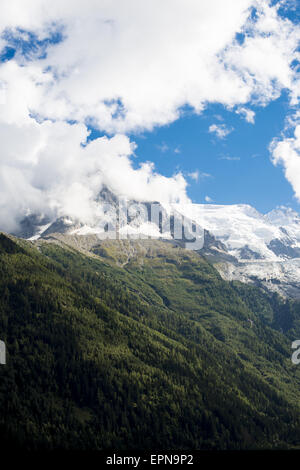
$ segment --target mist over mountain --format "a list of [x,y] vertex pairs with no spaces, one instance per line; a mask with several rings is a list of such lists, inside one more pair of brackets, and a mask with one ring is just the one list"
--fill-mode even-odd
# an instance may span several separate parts
[[[48,237],[52,234],[59,234],[77,238],[94,235],[97,242],[109,238],[114,239],[118,238],[123,239],[148,238],[175,241],[181,246],[186,246],[190,249],[199,250],[214,264],[224,278],[228,280],[238,280],[256,285],[279,293],[285,296],[300,298],[300,217],[298,213],[286,207],[281,207],[263,215],[249,205],[177,204],[163,204],[156,201],[148,202],[138,202],[133,200],[121,199],[105,185],[97,197],[98,216],[94,224],[88,224],[81,220],[66,215],[54,220],[41,215],[31,215],[24,218],[21,223],[21,230],[14,234],[33,241]],[[181,229],[174,233],[176,226]],[[155,214],[154,220],[151,211]]]

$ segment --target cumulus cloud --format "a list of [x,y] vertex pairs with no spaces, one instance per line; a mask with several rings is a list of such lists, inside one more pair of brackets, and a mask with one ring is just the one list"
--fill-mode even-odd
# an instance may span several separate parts
[[[61,31],[63,40],[56,43],[50,43],[46,54],[40,56],[37,52],[26,66],[35,69],[32,79],[36,86],[40,85],[40,75],[47,70],[47,78],[42,91],[43,108],[34,103],[37,112],[48,118],[85,120],[89,118],[94,125],[111,133],[143,129],[171,122],[179,116],[181,107],[187,103],[199,113],[209,101],[231,106],[247,103],[251,99],[264,103],[277,96],[282,88],[290,88],[294,100],[296,91],[295,75],[291,67],[299,39],[299,30],[289,21],[280,17],[275,6],[271,7],[267,0],[213,0],[209,2],[170,0],[153,0],[146,5],[138,0],[108,0],[101,2],[92,0],[69,2],[38,0],[3,0],[0,6],[2,30],[10,30],[12,34],[5,36],[8,45],[13,37],[24,41],[24,29],[33,32],[41,40],[57,30]],[[24,65],[24,54],[18,54],[15,61]],[[251,8],[256,7],[256,21],[250,16]],[[244,39],[241,44],[236,38],[237,33],[243,34]]]
[[186,193],[186,181],[180,173],[170,178],[156,173],[153,163],[147,162],[141,165],[138,169],[134,169],[130,158],[136,146],[125,135],[116,135],[110,138],[106,137],[99,138],[86,144],[88,132],[83,124],[54,123],[49,120],[39,124],[33,122],[18,129],[13,125],[0,126],[0,138],[3,138],[3,146],[6,158],[2,160],[0,176],[0,220],[2,230],[14,231],[21,219],[27,212],[42,213],[51,217],[66,215],[77,218],[86,223],[92,223],[99,214],[99,206],[95,201],[100,190],[105,184],[118,195],[139,200],[150,201],[158,195],[161,202],[189,202]]
[[238,114],[242,115],[247,122],[254,124],[255,122],[255,113],[253,110],[243,107],[239,107],[236,112]]
[[294,135],[288,138],[284,138],[281,140],[274,140],[270,147],[272,154],[272,160],[275,165],[282,165],[284,169],[285,175],[287,179],[292,186],[295,193],[296,198],[300,201],[300,123],[295,128]]
[[219,139],[223,139],[233,131],[233,129],[231,128],[227,128],[225,124],[219,124],[221,125],[213,124],[209,127],[209,133],[212,133],[216,135]]
[[[118,193],[137,199],[178,200],[187,201],[185,178],[179,173],[170,178],[157,174],[152,162],[146,162],[136,169],[131,161],[135,146],[127,135],[167,124],[180,117],[182,107],[187,105],[200,114],[209,103],[220,103],[232,110],[240,109],[251,123],[248,105],[264,105],[278,97],[282,89],[289,89],[292,105],[297,103],[300,88],[293,62],[298,56],[299,28],[278,14],[278,7],[267,0],[212,0],[208,2],[173,0],[142,2],[138,0],[75,0],[71,2],[36,0],[2,0],[0,6],[0,56],[5,58],[8,50],[13,50],[13,57],[0,63],[0,131],[1,143],[0,166],[0,227],[10,230],[26,212],[64,213],[86,219],[93,218],[97,209],[95,198],[104,183]],[[108,135],[88,143],[89,126],[102,131]],[[211,131],[222,138],[230,131],[223,125],[213,125]]]
[[233,71],[226,72],[223,62],[217,56],[227,44],[233,41],[236,33],[243,25],[249,13],[248,8],[254,2],[250,0],[234,0],[205,2],[173,0],[164,1],[154,0],[146,4],[137,0],[96,2],[92,0],[71,2],[54,1],[50,3],[42,0],[29,1],[29,5],[20,0],[3,1],[1,9],[5,10],[2,22],[17,37],[21,34],[17,27],[35,32],[39,38],[49,34],[49,29],[59,27],[63,32],[64,40],[49,48],[47,56],[40,60],[33,60],[34,64],[43,70],[49,70],[54,80],[45,88],[43,114],[49,118],[85,120],[88,116],[95,126],[112,133],[153,127],[171,122],[179,116],[181,106],[188,104],[200,112],[207,100],[216,100],[232,105],[237,100],[246,100],[249,91]]

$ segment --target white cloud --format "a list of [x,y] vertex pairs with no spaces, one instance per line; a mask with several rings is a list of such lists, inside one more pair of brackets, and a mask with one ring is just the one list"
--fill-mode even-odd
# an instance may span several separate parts
[[244,43],[241,45],[236,45],[228,50],[226,56],[228,63],[242,74],[254,92],[253,99],[258,104],[265,104],[279,96],[282,89],[284,88],[289,89],[292,103],[296,104],[298,99],[299,93],[297,82],[297,74],[291,65],[293,60],[299,58],[299,53],[297,52],[300,36],[300,28],[296,27],[288,20],[278,16],[279,3],[272,7],[268,1],[258,1],[257,21],[254,23],[249,22]]
[[188,173],[188,176],[196,182],[198,182],[199,178],[199,171],[197,170],[193,171],[195,172]]
[[221,125],[214,124],[209,127],[209,131],[210,133],[214,133],[219,139],[223,139],[233,131],[233,129],[231,128],[227,128],[225,124],[219,124]]
[[235,161],[239,161],[240,159],[240,157],[236,157],[228,155],[221,155],[223,156],[219,157],[220,160]]
[[296,198],[300,201],[300,123],[295,128],[293,137],[287,137],[280,140],[275,139],[271,145],[270,149],[272,153],[272,160],[275,165],[282,165],[284,169],[285,175],[287,179],[292,186],[295,193]]
[[254,124],[255,122],[255,113],[254,111],[244,107],[239,107],[236,112],[238,114],[242,115],[245,119],[248,122]]
[[200,180],[203,180],[208,178],[212,178],[212,175],[208,173],[204,172],[200,172],[199,170],[195,170],[195,171],[188,173],[187,172],[187,176],[197,182]]
[[[294,73],[290,65],[294,57],[300,31],[288,21],[280,18],[275,7],[268,6],[269,2],[265,0],[213,0],[209,2],[170,0],[153,0],[146,5],[139,0],[107,0],[100,2],[93,0],[69,2],[38,0],[1,0],[0,12],[2,29],[9,26],[14,32],[16,27],[31,30],[41,37],[49,34],[50,24],[57,24],[64,28],[64,41],[49,48],[47,58],[26,63],[26,68],[35,69],[33,83],[37,88],[44,70],[48,70],[47,79],[42,88],[41,101],[32,103],[31,108],[49,118],[58,119],[76,119],[82,121],[89,117],[96,126],[109,132],[126,132],[137,129],[148,129],[171,122],[179,116],[181,106],[187,104],[200,113],[207,102],[218,102],[230,107],[245,104],[252,99],[263,104],[279,95],[281,88],[289,88],[295,100],[297,88]],[[247,20],[252,5],[258,8],[258,21]],[[245,42],[241,44],[234,40],[237,32],[245,32]]]
[[212,198],[208,196],[205,196],[205,201],[209,203],[210,203],[214,202]]
[[48,121],[38,124],[32,120],[21,128],[15,125],[0,125],[0,136],[2,143],[0,174],[0,226],[2,230],[11,231],[15,230],[20,220],[28,211],[47,214],[54,217],[66,214],[87,223],[92,223],[99,214],[99,206],[94,202],[103,185],[110,187],[115,193],[131,198],[150,201],[157,198],[163,202],[189,202],[186,193],[186,181],[180,173],[168,178],[156,173],[153,163],[145,163],[135,170],[130,159],[135,147],[125,135],[117,135],[111,138],[103,137],[84,145],[88,134],[86,127],[82,124],[54,123]]

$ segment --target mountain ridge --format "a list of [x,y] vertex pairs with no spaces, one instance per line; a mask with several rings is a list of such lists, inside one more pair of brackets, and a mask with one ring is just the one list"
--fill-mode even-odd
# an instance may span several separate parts
[[[149,202],[128,201],[123,198],[119,199],[109,188],[103,187],[97,198],[99,213],[98,219],[91,224],[63,216],[52,220],[42,215],[30,215],[23,219],[20,230],[16,235],[34,241],[57,234],[65,235],[70,242],[70,236],[98,236],[99,242],[106,238],[115,238],[126,239],[143,238],[162,239],[166,241],[174,240],[182,246],[190,240],[200,241],[200,251],[218,270],[225,279],[252,283],[265,289],[277,292],[282,296],[300,298],[300,215],[293,210],[282,206],[264,215],[248,204],[221,205],[209,204],[162,204],[157,201]],[[183,237],[175,237],[175,226],[183,226],[183,218],[185,224]],[[162,215],[153,222],[150,215],[153,208]],[[129,214],[133,207],[133,214]]]

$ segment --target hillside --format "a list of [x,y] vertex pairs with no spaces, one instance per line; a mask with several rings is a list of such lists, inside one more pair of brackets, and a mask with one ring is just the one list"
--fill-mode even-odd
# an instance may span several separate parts
[[7,365],[0,367],[0,445],[34,449],[200,449],[300,448],[300,421],[298,397],[300,369],[291,363],[291,341],[300,336],[300,307],[296,302],[283,301],[275,294],[269,296],[254,287],[223,280],[214,268],[198,254],[160,241],[139,241],[105,242],[87,254],[57,240],[42,240],[32,243],[1,234],[0,242],[0,339],[5,341],[7,348]]

